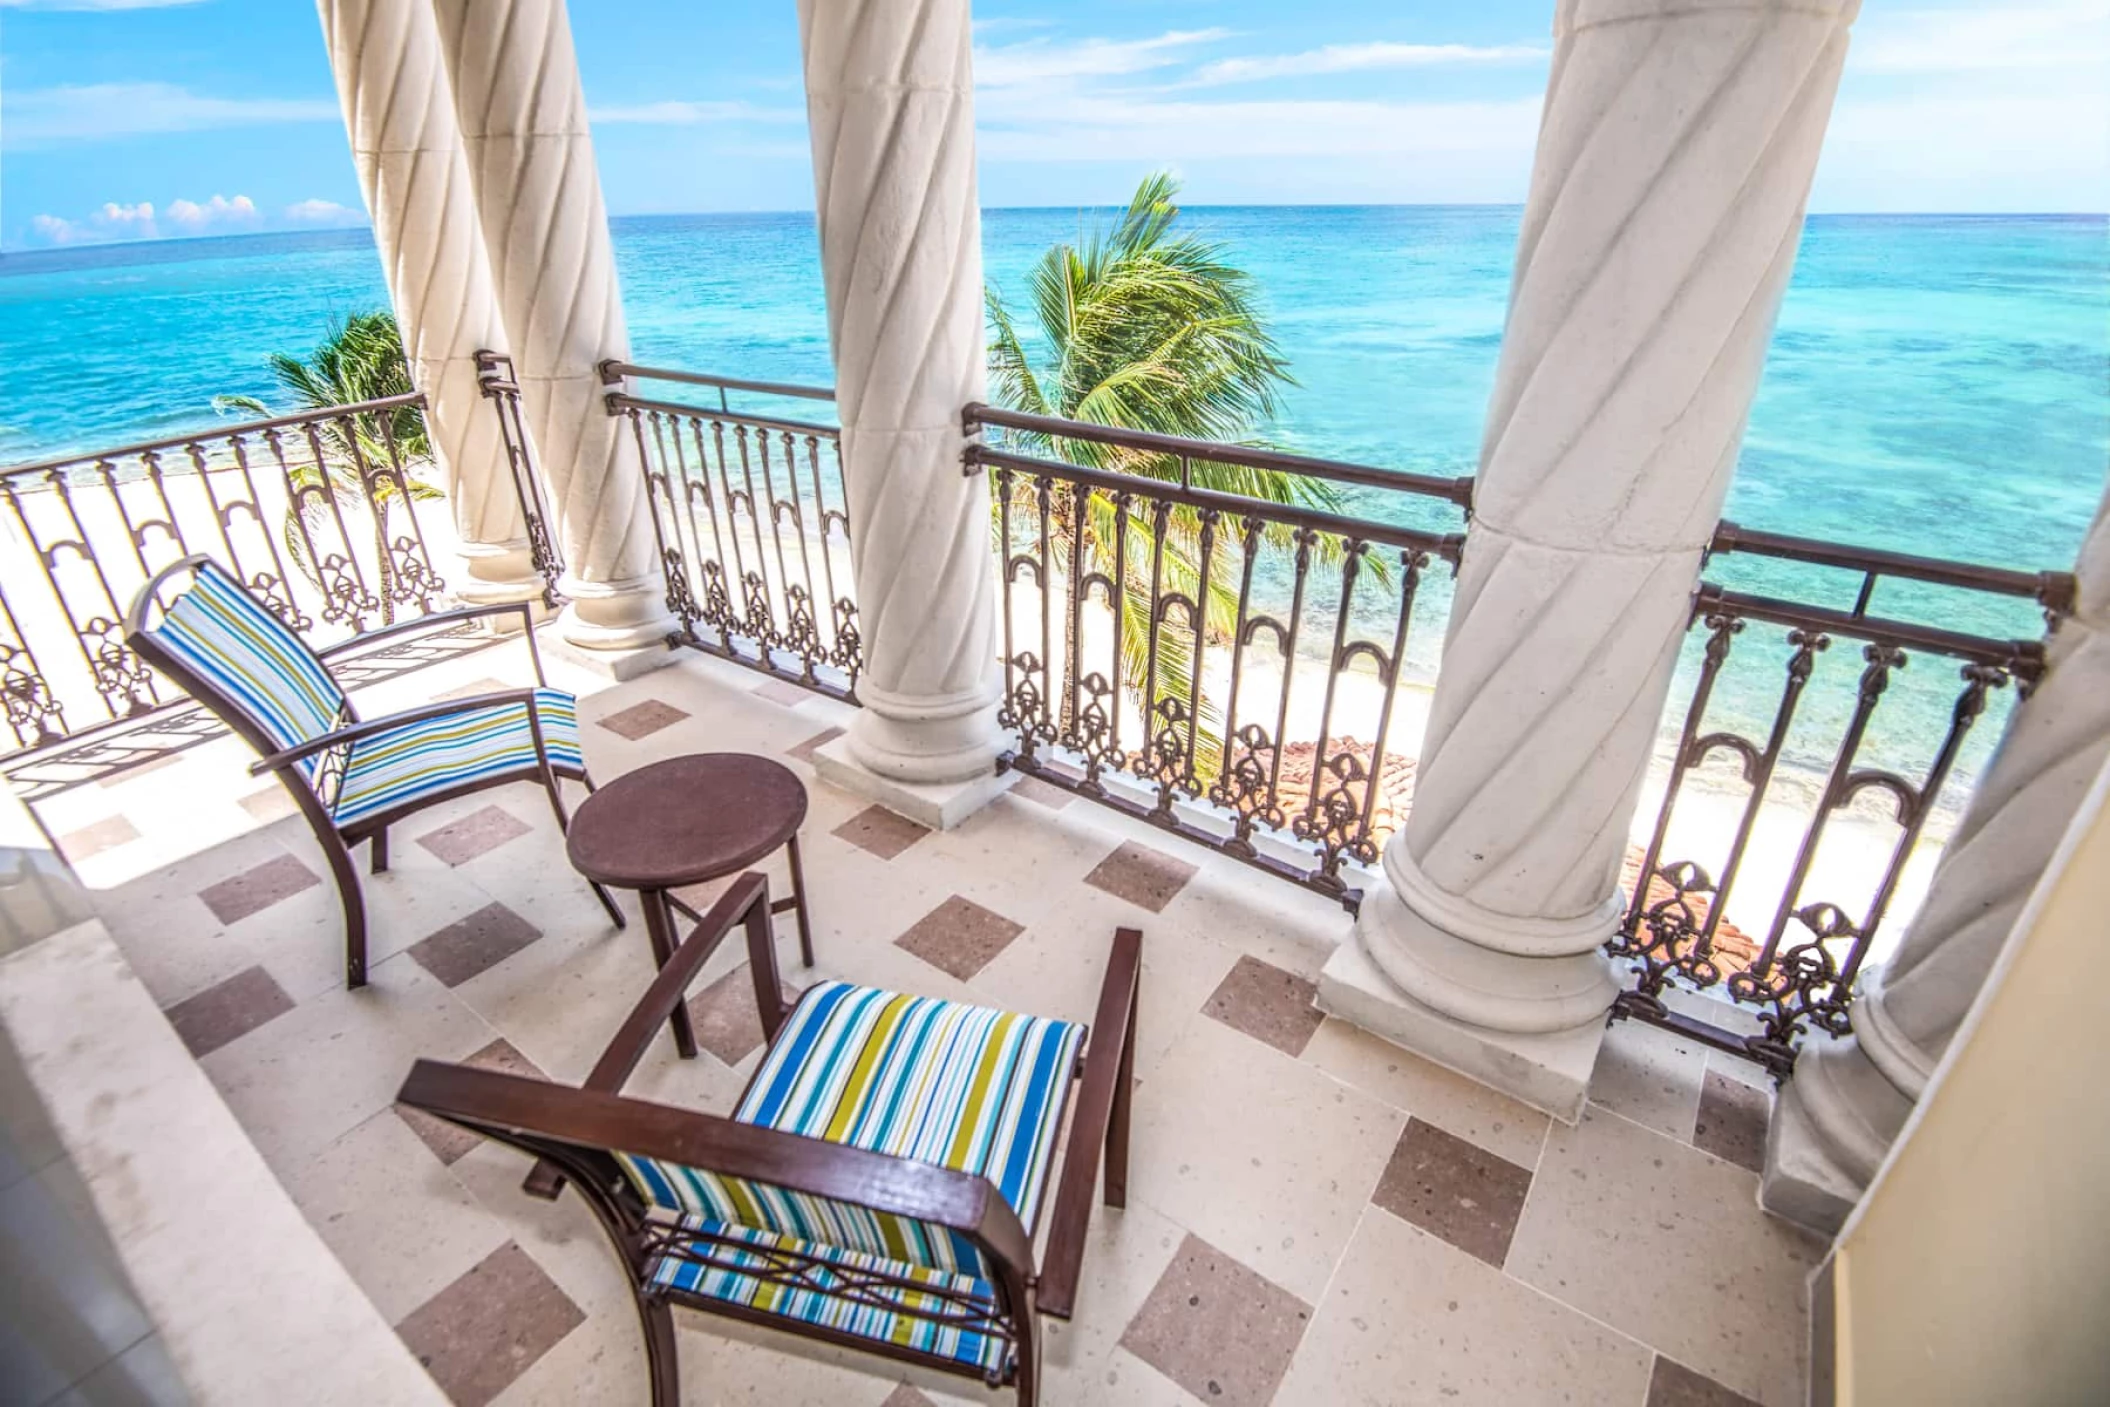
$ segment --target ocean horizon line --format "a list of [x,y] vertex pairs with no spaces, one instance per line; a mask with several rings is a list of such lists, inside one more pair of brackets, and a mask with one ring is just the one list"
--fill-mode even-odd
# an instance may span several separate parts
[[[330,241],[373,235],[370,222],[315,228],[284,228],[140,239],[108,239],[53,245],[0,245],[0,264],[17,260],[60,263],[70,256],[118,250],[139,250],[152,254],[243,245],[251,241],[273,240],[326,246]],[[1940,211],[1839,211],[1811,211],[1805,218],[1810,224],[1843,221],[2110,222],[2110,211]],[[1181,208],[1189,213],[1271,211],[1522,211],[1522,202],[1303,202],[1184,203]],[[696,221],[802,217],[813,219],[813,209],[770,209],[634,212],[610,215],[611,226],[662,221]],[[1114,213],[1124,208],[1122,201],[1099,204],[984,205],[982,214],[1046,215],[1051,212]]]

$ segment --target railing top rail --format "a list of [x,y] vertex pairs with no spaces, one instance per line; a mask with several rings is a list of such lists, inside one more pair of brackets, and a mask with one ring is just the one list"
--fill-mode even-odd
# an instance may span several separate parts
[[970,433],[983,424],[1200,460],[1274,470],[1340,483],[1402,491],[1443,499],[1469,511],[1474,480],[1470,477],[1451,478],[1411,473],[1270,450],[1097,425],[1060,418],[1007,410],[974,402],[963,410],[963,425]]
[[720,421],[824,438],[840,435],[840,426],[760,415],[712,407],[642,398],[615,391],[607,397],[612,408],[678,416],[699,420]]
[[1102,489],[1218,510],[1228,515],[1257,518],[1354,540],[1431,553],[1455,563],[1464,541],[1463,534],[1443,534],[1179,484],[1174,481],[1093,468],[970,444],[966,452],[967,464],[1005,468]]
[[1716,612],[1768,621],[1777,625],[1843,635],[1878,643],[1918,648],[1982,664],[2017,669],[2033,675],[2043,662],[2044,648],[2041,641],[1976,635],[1923,624],[1722,589],[1713,583],[1703,583],[1695,602],[1696,618]]
[[1718,527],[1709,554],[1743,553],[1834,567],[1867,575],[1900,577],[1938,584],[2032,599],[2061,614],[2072,610],[2074,577],[2066,572],[2032,572],[1938,559],[1886,550],[1798,537],[1753,529],[1725,520]]
[[833,388],[737,379],[665,368],[657,368],[619,361],[610,361],[602,365],[603,380],[610,382],[627,377],[669,381],[718,389],[787,397],[829,401],[836,400]]
[[414,392],[401,395],[295,413],[266,419],[228,424],[203,431],[107,449],[78,453],[31,463],[0,468],[0,480],[54,470],[93,465],[104,462],[308,424],[424,404],[423,394]]

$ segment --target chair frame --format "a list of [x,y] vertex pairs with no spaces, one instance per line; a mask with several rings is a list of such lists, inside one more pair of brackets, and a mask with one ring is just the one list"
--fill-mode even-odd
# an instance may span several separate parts
[[[148,630],[149,617],[160,608],[162,588],[179,576],[194,576],[202,564],[224,567],[207,554],[194,554],[170,563],[147,580],[126,611],[123,626],[127,648],[175,682],[262,756],[248,769],[251,776],[275,774],[294,799],[324,853],[338,887],[346,931],[346,986],[355,990],[367,982],[367,923],[362,886],[351,852],[358,844],[370,842],[370,870],[378,875],[388,869],[388,828],[407,816],[461,796],[520,781],[534,781],[544,787],[561,832],[569,829],[569,815],[560,793],[560,778],[577,779],[590,794],[595,787],[587,771],[550,761],[532,689],[514,689],[425,704],[376,719],[363,719],[344,688],[338,728],[281,750],[245,706],[162,649]],[[430,794],[345,826],[337,824],[315,783],[297,764],[307,759],[413,723],[506,705],[524,706],[535,751],[535,762]],[[398,636],[517,613],[539,689],[548,685],[536,644],[531,602],[515,602],[444,610],[383,626],[318,650],[292,632],[327,674],[330,661]],[[617,929],[626,925],[624,913],[604,886],[590,884]]]
[[[674,1304],[1016,1390],[1020,1407],[1037,1407],[1041,1380],[1039,1314],[1068,1320],[1074,1305],[1103,1147],[1105,1204],[1124,1207],[1141,937],[1136,929],[1118,929],[1096,1014],[1074,1068],[1067,1152],[1053,1197],[1046,1257],[1036,1268],[1032,1233],[990,1181],[976,1174],[622,1096],[623,1086],[710,956],[735,926],[744,926],[754,989],[768,1044],[773,1047],[791,1010],[782,997],[765,878],[745,873],[703,917],[632,1010],[581,1087],[419,1059],[397,1099],[537,1158],[523,1190],[549,1200],[574,1185],[605,1230],[625,1270],[640,1321],[655,1407],[675,1407],[679,1400]],[[893,1311],[1008,1338],[1014,1350],[1002,1375],[904,1345],[883,1342],[651,1283],[650,1269],[670,1238],[613,1155],[618,1151],[838,1200],[948,1228],[974,1244],[991,1272],[995,1311],[962,1300],[960,1315],[917,1314],[890,1303]],[[772,1252],[779,1265],[750,1273],[812,1288],[798,1279],[804,1257]]]

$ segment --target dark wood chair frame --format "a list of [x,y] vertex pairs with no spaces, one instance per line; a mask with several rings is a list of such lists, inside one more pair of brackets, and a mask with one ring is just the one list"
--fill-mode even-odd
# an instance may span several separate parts
[[[1015,1389],[1020,1407],[1036,1407],[1041,1379],[1038,1314],[1068,1320],[1075,1302],[1102,1147],[1106,1205],[1125,1206],[1134,1041],[1142,945],[1138,929],[1118,930],[1093,1025],[1076,1063],[1067,1155],[1053,1196],[1046,1257],[1035,1266],[1033,1232],[983,1176],[622,1096],[619,1091],[712,953],[736,925],[744,926],[756,1001],[771,1045],[789,1013],[779,981],[766,879],[748,872],[718,900],[655,978],[581,1087],[420,1059],[401,1088],[399,1100],[536,1157],[523,1189],[548,1200],[574,1185],[606,1232],[626,1272],[643,1331],[654,1407],[673,1407],[679,1400],[677,1350],[670,1307],[683,1306]],[[937,1323],[996,1335],[1013,1347],[1005,1373],[996,1376],[949,1358],[653,1284],[648,1278],[658,1256],[672,1254],[809,1290],[816,1260],[790,1253],[772,1254],[765,1270],[713,1259],[714,1239],[679,1230],[641,1197],[613,1155],[618,1151],[832,1199],[949,1228],[975,1245],[991,1270],[994,1307],[960,1296],[939,1312],[911,1312],[887,1295],[890,1289],[932,1290],[880,1276],[842,1288],[843,1296]]]
[[[326,856],[338,887],[345,922],[347,988],[361,988],[367,981],[367,927],[363,892],[350,851],[369,841],[372,873],[388,870],[388,827],[411,814],[467,794],[522,780],[543,785],[561,832],[569,827],[569,816],[561,796],[560,778],[576,779],[590,794],[595,788],[586,770],[553,763],[547,754],[533,688],[507,690],[430,703],[371,720],[361,719],[347,692],[336,729],[281,750],[245,706],[162,649],[148,631],[148,619],[161,603],[161,589],[175,577],[192,575],[212,558],[202,553],[170,563],[147,581],[125,612],[125,644],[144,661],[170,678],[263,756],[248,769],[252,776],[275,774],[293,798]],[[536,758],[535,762],[434,793],[345,826],[336,824],[317,784],[297,763],[409,724],[504,705],[525,706]],[[327,673],[329,661],[394,637],[517,613],[539,688],[547,683],[535,641],[530,602],[442,610],[384,626],[310,653]],[[624,914],[606,887],[590,885],[618,929],[626,925]]]

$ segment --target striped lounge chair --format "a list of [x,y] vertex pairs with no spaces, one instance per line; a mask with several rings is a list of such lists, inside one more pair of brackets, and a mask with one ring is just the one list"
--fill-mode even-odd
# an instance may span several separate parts
[[[126,645],[173,680],[264,756],[250,768],[252,775],[275,774],[292,794],[330,862],[340,892],[346,928],[347,985],[356,988],[366,981],[366,925],[363,896],[350,848],[370,841],[373,872],[386,870],[388,827],[396,820],[440,801],[519,780],[543,785],[561,828],[568,823],[558,779],[574,778],[592,789],[581,751],[574,697],[545,686],[527,604],[518,603],[435,612],[365,633],[317,653],[211,557],[192,556],[169,565],[147,581],[125,614]],[[519,612],[539,686],[439,702],[364,721],[329,672],[329,659],[397,635],[509,612]],[[597,883],[594,890],[617,927],[625,921],[613,898]]]
[[[672,1306],[683,1306],[1014,1388],[1023,1407],[1039,1400],[1039,1314],[1070,1318],[1103,1145],[1107,1205],[1125,1204],[1129,1108],[1141,934],[1119,930],[1091,1027],[827,980],[785,1006],[777,973],[765,879],[748,873],[730,888],[668,962],[580,1088],[459,1065],[418,1061],[398,1099],[537,1158],[526,1190],[554,1199],[568,1183],[582,1196],[614,1243],[640,1315],[655,1407],[680,1401]],[[744,926],[767,1050],[730,1119],[621,1096],[622,1086],[713,951],[735,926]],[[1047,1185],[1067,1113],[1069,1134],[1059,1184]],[[1045,1256],[1035,1263],[1035,1224],[1052,1202]]]

